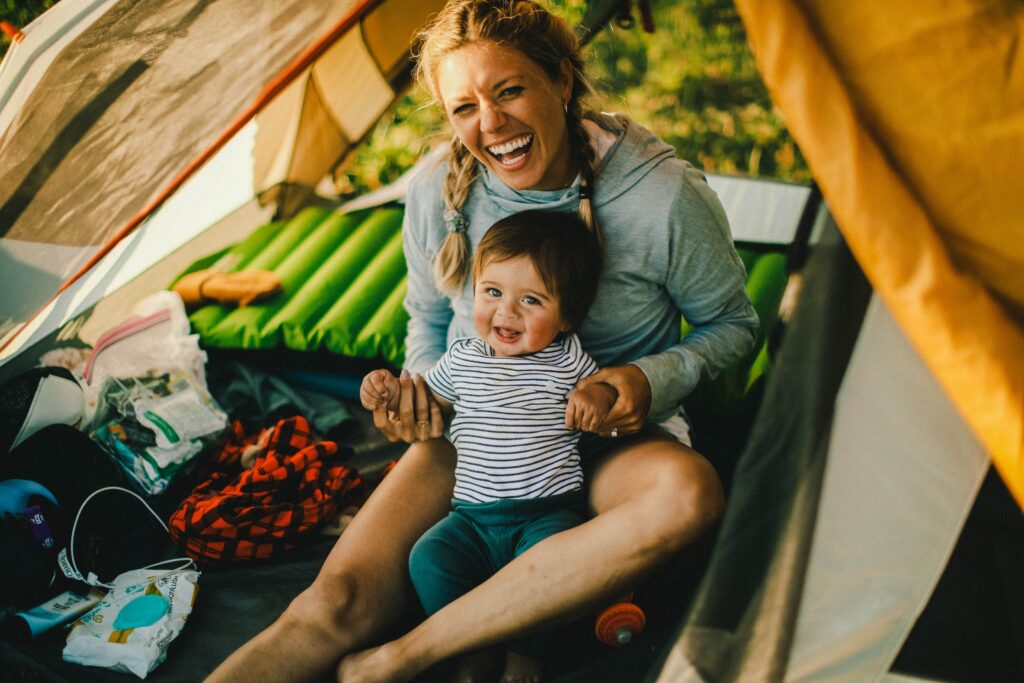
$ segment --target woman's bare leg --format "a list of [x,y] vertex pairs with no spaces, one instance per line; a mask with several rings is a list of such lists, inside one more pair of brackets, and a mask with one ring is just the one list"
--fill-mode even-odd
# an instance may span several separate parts
[[659,436],[635,442],[608,456],[591,477],[591,503],[598,515],[582,525],[545,539],[510,563],[482,585],[442,609],[405,636],[380,647],[344,658],[338,670],[340,682],[405,681],[437,662],[458,653],[502,642],[535,628],[547,626],[588,611],[628,589],[683,546],[701,537],[720,516],[725,502],[718,476],[703,456],[671,439]]
[[426,442],[413,444],[375,491],[338,540],[312,586],[297,597],[277,621],[229,657],[210,676],[207,681],[303,681],[316,677],[333,668],[340,657],[358,647],[365,647],[399,619],[404,611],[417,604],[408,575],[408,555],[416,539],[449,511],[454,478],[455,451],[444,438]]

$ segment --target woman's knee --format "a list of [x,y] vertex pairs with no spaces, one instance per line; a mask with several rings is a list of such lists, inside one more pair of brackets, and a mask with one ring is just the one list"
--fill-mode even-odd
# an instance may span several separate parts
[[720,518],[724,510],[724,494],[721,482],[715,470],[703,456],[691,451],[688,457],[675,459],[665,463],[649,494],[649,503],[656,529],[659,535],[658,542],[673,551],[696,540],[708,532]]
[[[306,632],[313,638],[326,642],[340,642],[348,639],[340,637],[347,631],[351,631],[373,619],[373,614],[360,614],[360,606],[366,603],[359,599],[359,582],[354,574],[343,572],[330,573],[322,572],[311,586],[294,598],[281,617],[284,626],[294,632]],[[353,638],[358,633],[349,633]]]
[[624,504],[630,506],[643,521],[637,530],[642,544],[654,553],[667,555],[696,540],[709,531],[722,515],[724,508],[724,494],[719,477],[708,461],[695,451],[675,443],[669,445],[654,443],[632,453],[624,453],[602,468],[592,490],[592,501],[599,514]]

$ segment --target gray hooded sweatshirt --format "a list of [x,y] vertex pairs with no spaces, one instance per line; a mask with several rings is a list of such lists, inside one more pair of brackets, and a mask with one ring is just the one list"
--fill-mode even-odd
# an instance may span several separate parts
[[[759,320],[744,290],[745,270],[735,251],[725,212],[700,171],[674,156],[674,149],[638,124],[620,115],[597,115],[593,121],[617,137],[598,167],[593,190],[594,211],[604,238],[604,265],[596,298],[578,334],[586,351],[603,367],[633,363],[645,373],[652,390],[651,421],[659,422],[677,413],[680,402],[703,378],[711,378],[752,349]],[[441,295],[432,280],[431,264],[446,235],[442,188],[448,164],[429,164],[413,179],[407,194],[403,238],[409,276],[405,306],[409,314],[405,367],[412,373],[425,374],[456,337],[476,336],[472,316],[473,293],[470,281],[457,297]],[[527,210],[578,211],[580,182],[556,191],[515,191],[482,167],[461,212],[468,221],[467,231],[473,250],[491,225],[510,214]],[[694,329],[680,341],[681,314]]]

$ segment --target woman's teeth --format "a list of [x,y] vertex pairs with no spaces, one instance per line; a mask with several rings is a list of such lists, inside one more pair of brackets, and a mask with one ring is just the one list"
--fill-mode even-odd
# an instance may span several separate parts
[[[509,165],[517,162],[525,155],[532,141],[533,135],[527,134],[503,144],[487,147],[488,152],[497,158],[500,163]],[[505,156],[521,150],[521,153],[518,153],[511,157]]]

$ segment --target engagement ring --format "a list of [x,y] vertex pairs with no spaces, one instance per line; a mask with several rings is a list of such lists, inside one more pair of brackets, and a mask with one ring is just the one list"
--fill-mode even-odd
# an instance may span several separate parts
[[610,435],[613,439],[619,436],[617,427],[611,430]]

